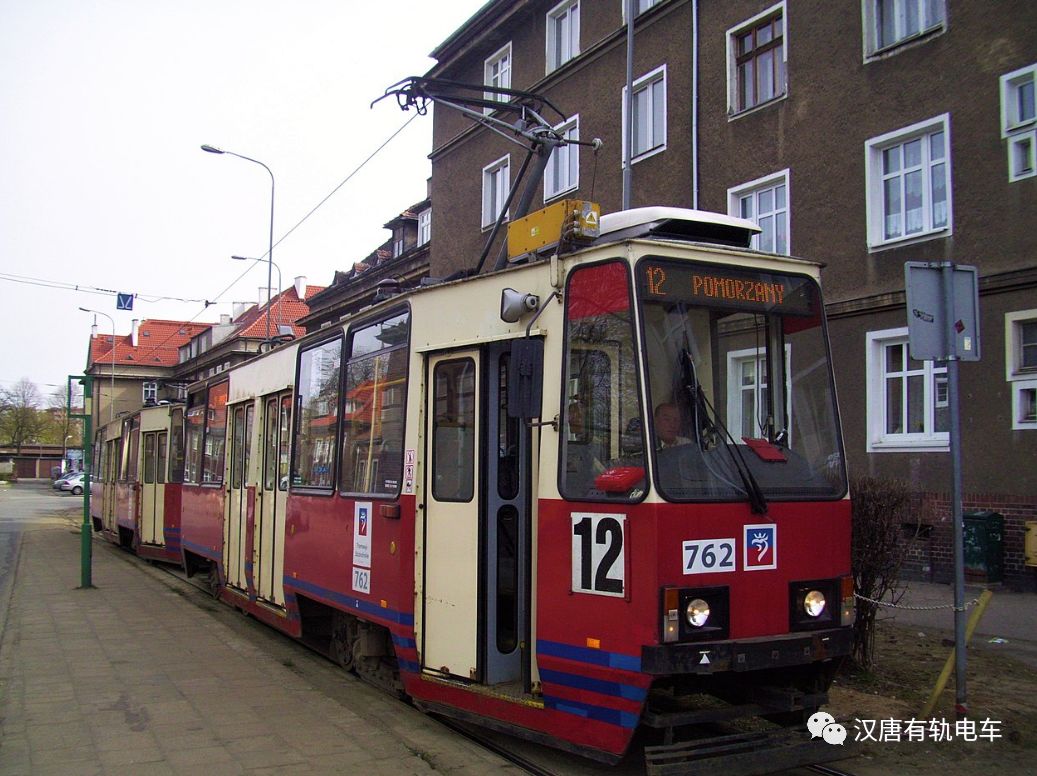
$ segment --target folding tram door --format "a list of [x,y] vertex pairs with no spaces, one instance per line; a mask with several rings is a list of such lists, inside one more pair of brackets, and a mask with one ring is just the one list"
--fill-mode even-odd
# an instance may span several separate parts
[[140,542],[144,544],[164,546],[164,504],[167,463],[168,431],[149,431],[143,433],[143,473],[141,484]]
[[[236,405],[231,412],[231,447],[224,560],[229,585],[247,592],[249,596],[279,606],[284,606],[283,577],[283,540],[287,499],[292,393],[280,393],[262,397],[258,401]],[[259,467],[252,467],[255,414],[259,410]]]
[[498,343],[480,349],[431,354],[427,363],[426,468],[423,571],[422,654],[424,669],[492,685],[515,684],[528,691],[530,588],[530,427],[507,416],[507,392],[510,345]]

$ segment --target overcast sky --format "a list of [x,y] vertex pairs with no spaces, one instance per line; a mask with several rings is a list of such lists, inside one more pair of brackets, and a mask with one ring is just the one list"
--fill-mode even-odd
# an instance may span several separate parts
[[[208,144],[258,159],[270,167],[276,179],[274,240],[285,234],[411,117],[390,100],[368,107],[392,82],[425,72],[434,64],[427,54],[476,12],[485,0],[390,0],[378,3],[335,0],[0,0],[0,388],[29,377],[47,394],[84,368],[92,316],[78,307],[98,309],[113,317],[117,333],[128,333],[133,317],[214,321],[236,301],[257,301],[267,278],[263,264],[226,290],[247,267],[230,255],[263,256],[269,237],[270,178],[260,166],[236,158],[203,153],[199,145]],[[312,285],[329,285],[335,272],[366,256],[389,236],[382,224],[426,196],[432,117],[419,117],[272,253],[287,286],[300,274]],[[132,312],[116,311],[115,298],[92,288],[139,294]],[[199,302],[145,301],[157,297],[220,301],[206,310]],[[39,281],[79,285],[80,291],[45,287]],[[112,332],[110,320],[98,316],[99,332]]]

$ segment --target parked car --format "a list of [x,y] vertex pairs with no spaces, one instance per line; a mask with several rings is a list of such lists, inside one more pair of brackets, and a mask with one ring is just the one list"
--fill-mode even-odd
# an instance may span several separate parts
[[55,490],[62,490],[62,484],[70,478],[80,476],[83,472],[73,471],[67,471],[62,474],[56,479],[54,481],[52,485]]
[[83,481],[85,473],[79,472],[62,481],[61,488],[62,491],[69,491],[74,495],[81,495],[84,490],[84,486]]

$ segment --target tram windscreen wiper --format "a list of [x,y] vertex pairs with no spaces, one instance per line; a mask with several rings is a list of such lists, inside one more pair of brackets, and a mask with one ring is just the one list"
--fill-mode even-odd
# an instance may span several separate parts
[[682,387],[691,408],[694,420],[696,441],[705,452],[707,448],[707,438],[716,439],[719,435],[741,480],[752,511],[756,514],[766,514],[768,505],[764,493],[744,458],[738,445],[706,396],[698,381],[692,357],[687,347],[680,351],[680,362]]

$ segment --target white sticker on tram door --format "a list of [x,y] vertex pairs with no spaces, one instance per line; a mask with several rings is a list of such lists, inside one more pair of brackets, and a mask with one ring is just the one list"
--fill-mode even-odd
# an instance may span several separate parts
[[685,575],[709,573],[730,572],[736,571],[737,564],[736,553],[736,540],[733,538],[684,541],[682,545],[683,553],[683,571]]
[[589,513],[571,513],[572,535],[572,592],[621,597],[625,595],[625,515]]

